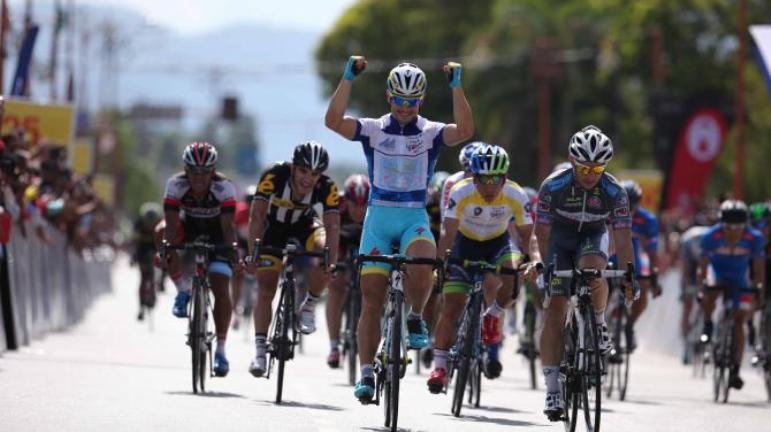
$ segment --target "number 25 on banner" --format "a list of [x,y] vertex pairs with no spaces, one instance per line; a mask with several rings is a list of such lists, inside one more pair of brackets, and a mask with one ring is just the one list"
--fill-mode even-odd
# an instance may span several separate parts
[[40,118],[36,116],[20,116],[8,113],[6,113],[3,120],[2,129],[3,133],[9,133],[18,130],[22,130],[27,134],[25,139],[29,140],[32,145],[37,145],[41,137],[40,132]]

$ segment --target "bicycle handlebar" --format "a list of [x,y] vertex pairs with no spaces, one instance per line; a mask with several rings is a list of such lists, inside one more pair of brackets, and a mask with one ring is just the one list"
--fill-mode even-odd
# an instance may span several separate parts
[[632,282],[634,278],[634,266],[631,262],[627,264],[627,270],[602,270],[591,268],[579,269],[575,268],[568,270],[556,270],[552,272],[554,276],[558,277],[567,278],[581,277],[581,276],[593,278],[626,278],[628,282]]
[[356,257],[356,262],[358,266],[365,262],[380,262],[398,266],[403,264],[406,265],[430,265],[436,267],[442,267],[444,261],[434,258],[412,257],[398,254],[390,255],[373,255],[361,254]]
[[236,252],[238,246],[235,242],[229,245],[225,244],[216,244],[198,241],[192,242],[187,242],[173,245],[164,240],[161,245],[161,255],[164,256],[168,250],[176,250],[185,251],[189,250],[211,252],[215,253],[228,252]]
[[253,253],[245,258],[247,263],[256,262],[258,258],[265,254],[275,256],[284,257],[288,256],[295,257],[313,257],[322,258],[323,260],[324,267],[328,267],[329,257],[329,247],[325,247],[322,252],[300,250],[295,244],[288,244],[283,248],[278,248],[270,246],[261,246],[261,241],[259,238],[254,240],[253,245]]
[[[468,270],[476,272],[484,272],[488,271],[497,274],[505,274],[517,276],[520,273],[526,271],[526,267],[514,268],[503,267],[500,265],[494,265],[485,261],[465,260],[451,257],[447,259],[446,264],[457,264]],[[539,272],[544,268],[541,262],[536,263],[536,268]]]

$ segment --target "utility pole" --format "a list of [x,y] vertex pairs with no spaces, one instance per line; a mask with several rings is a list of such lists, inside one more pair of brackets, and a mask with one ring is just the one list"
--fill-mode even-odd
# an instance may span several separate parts
[[735,128],[736,132],[736,148],[733,191],[734,198],[739,199],[743,199],[744,191],[743,184],[745,151],[744,138],[745,116],[744,85],[744,72],[746,52],[746,36],[747,32],[746,19],[746,0],[739,0],[737,4],[737,34],[739,41],[737,56],[736,91],[735,100],[736,124]]
[[538,103],[538,139],[537,162],[537,173],[539,181],[547,176],[550,172],[552,163],[551,152],[551,81],[558,77],[559,71],[555,56],[555,49],[557,42],[553,37],[543,37],[536,39],[532,53],[532,73],[537,85]]

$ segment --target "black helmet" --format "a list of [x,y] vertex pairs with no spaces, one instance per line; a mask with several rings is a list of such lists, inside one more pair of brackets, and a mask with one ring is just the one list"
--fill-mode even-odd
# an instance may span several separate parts
[[643,193],[642,189],[638,183],[632,180],[623,180],[620,184],[625,190],[629,199],[630,207],[636,205],[640,202]]
[[748,219],[748,210],[746,204],[740,200],[731,200],[729,199],[720,204],[720,222],[730,224],[736,224],[747,223]]
[[328,168],[329,162],[329,157],[327,152],[322,145],[315,141],[309,140],[311,141],[304,141],[295,147],[292,161],[294,165],[303,166],[307,167],[312,170],[322,172]]

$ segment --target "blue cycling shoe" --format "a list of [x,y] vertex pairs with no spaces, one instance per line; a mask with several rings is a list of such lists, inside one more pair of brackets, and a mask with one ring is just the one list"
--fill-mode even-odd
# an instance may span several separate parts
[[355,387],[354,392],[355,397],[363,404],[367,404],[371,402],[374,396],[375,390],[375,384],[374,377],[362,377],[361,381],[358,382]]
[[228,374],[229,370],[229,363],[227,359],[223,353],[215,353],[213,363],[213,371],[216,377],[224,377]]
[[184,318],[188,316],[187,309],[188,304],[191,296],[189,292],[179,291],[174,301],[174,305],[172,311],[173,315],[179,318]]
[[407,319],[407,325],[409,340],[409,348],[414,349],[422,349],[427,347],[429,342],[429,338],[427,326],[424,320],[419,318],[415,319]]

